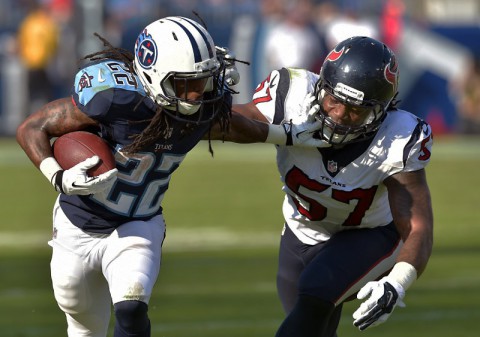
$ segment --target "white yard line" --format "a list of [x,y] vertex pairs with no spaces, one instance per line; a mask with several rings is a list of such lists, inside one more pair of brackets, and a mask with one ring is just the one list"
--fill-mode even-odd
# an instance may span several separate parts
[[[202,228],[201,232],[193,230],[181,229],[170,229],[169,227],[163,250],[177,252],[220,250],[231,248],[233,249],[259,247],[276,247],[279,241],[280,227],[278,233],[264,232],[256,232],[253,234],[249,232],[240,233],[224,228]],[[45,232],[35,231],[22,231],[18,232],[10,231],[0,231],[0,248],[47,248],[47,242],[50,238],[50,232],[46,230]]]

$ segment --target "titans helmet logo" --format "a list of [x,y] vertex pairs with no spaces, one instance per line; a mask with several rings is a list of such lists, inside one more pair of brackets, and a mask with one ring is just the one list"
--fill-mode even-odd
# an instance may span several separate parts
[[136,58],[141,67],[145,69],[149,69],[155,64],[157,57],[157,47],[155,42],[150,34],[149,35],[146,29],[139,35],[137,39],[135,48]]

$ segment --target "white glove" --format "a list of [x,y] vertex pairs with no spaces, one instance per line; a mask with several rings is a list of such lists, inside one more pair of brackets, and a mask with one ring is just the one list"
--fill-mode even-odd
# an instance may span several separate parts
[[236,62],[235,55],[231,52],[230,52],[228,48],[223,47],[215,46],[218,57],[224,62],[225,66],[225,83],[230,86],[234,86],[240,82],[240,75],[237,69],[235,62]]
[[312,123],[306,122],[299,124],[295,124],[291,121],[288,123],[283,123],[281,126],[283,127],[286,137],[286,141],[285,145],[290,146],[313,147],[317,148],[321,148],[330,147],[331,145],[322,139],[315,137],[321,127],[323,123],[320,121],[316,121]]
[[318,112],[320,110],[320,106],[317,101],[314,105],[316,98],[312,93],[308,93],[305,98],[302,105],[301,114],[307,116],[307,122],[313,123],[312,122],[316,121],[315,116]]
[[67,170],[63,170],[55,159],[52,156],[43,160],[39,167],[42,172],[56,189],[59,192],[70,195],[87,195],[99,193],[111,188],[116,179],[118,171],[116,168],[95,177],[90,177],[87,175],[87,171],[97,165],[100,159],[98,156],[94,156],[79,163],[73,167]]
[[316,98],[313,94],[310,93],[306,95],[301,107],[300,116],[307,116],[307,121],[299,124],[294,124],[291,119],[290,122],[285,122],[280,125],[269,125],[269,132],[265,143],[271,143],[279,145],[295,146],[321,148],[329,147],[332,145],[317,136],[318,132],[322,127],[323,122],[317,120],[315,116],[320,109],[320,105],[314,102]]
[[268,143],[280,145],[305,147],[322,148],[329,147],[332,145],[321,139],[315,137],[322,125],[322,121],[316,121],[312,123],[306,122],[298,124],[293,124],[291,120],[280,125],[269,124],[269,128],[267,137],[264,143]]
[[358,309],[353,313],[354,325],[360,329],[358,330],[364,330],[370,326],[376,326],[386,321],[393,311],[396,306],[405,307],[405,303],[403,301],[405,294],[404,288],[396,281],[388,276],[387,276],[378,281],[369,282],[357,293],[357,298],[361,300],[369,296],[370,296],[366,301],[362,303]]

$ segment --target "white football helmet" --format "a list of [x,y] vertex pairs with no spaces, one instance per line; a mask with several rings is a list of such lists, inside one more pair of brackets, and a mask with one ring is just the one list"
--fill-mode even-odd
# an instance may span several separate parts
[[[220,73],[225,69],[217,58],[215,46],[212,38],[205,28],[193,20],[183,17],[171,17],[157,20],[145,27],[136,40],[135,49],[134,69],[147,93],[156,103],[163,107],[165,112],[177,120],[200,123],[211,121],[215,117],[217,109],[214,104],[209,109],[204,109],[206,103],[215,103],[222,100],[224,87]],[[186,95],[195,82],[198,89],[198,83],[204,84],[203,97],[198,100],[188,100]],[[196,118],[188,117],[198,112],[199,114]]]

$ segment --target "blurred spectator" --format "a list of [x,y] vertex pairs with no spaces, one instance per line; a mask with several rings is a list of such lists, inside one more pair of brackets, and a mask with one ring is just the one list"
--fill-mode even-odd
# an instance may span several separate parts
[[48,74],[47,69],[55,54],[58,46],[59,32],[58,25],[50,14],[48,7],[50,1],[44,0],[37,3],[31,1],[29,14],[24,19],[21,23],[18,32],[18,46],[20,57],[28,72],[28,94],[30,106],[30,113],[54,98],[51,80]]
[[315,29],[312,23],[311,16],[313,6],[311,0],[285,0],[283,8],[283,19],[277,22],[270,30],[267,34],[264,56],[267,62],[268,71],[285,67],[295,67],[313,70],[314,65],[317,63],[323,52],[320,47],[320,38]]
[[361,16],[355,11],[351,9],[351,6],[346,9],[339,8],[333,1],[325,1],[315,6],[315,22],[317,29],[322,35],[325,41],[326,49],[330,50],[341,41],[353,36],[365,36],[379,39],[378,25],[374,22],[365,17]]
[[465,72],[466,77],[455,90],[456,92],[456,104],[458,119],[456,129],[457,132],[465,134],[480,134],[480,58],[476,58],[471,65],[471,69]]
[[[448,94],[448,84],[457,81],[466,66],[463,61],[465,52],[458,44],[462,45],[480,59],[478,15],[480,8],[477,1],[469,1],[471,7],[453,6],[453,1],[437,1],[435,6],[426,1],[396,0],[133,0],[0,0],[2,6],[0,12],[0,58],[2,65],[0,69],[0,134],[6,133],[16,121],[12,116],[29,113],[44,101],[68,95],[72,78],[76,71],[79,58],[98,48],[101,42],[91,36],[97,31],[115,46],[130,49],[142,27],[156,18],[172,15],[180,15],[196,19],[193,10],[202,18],[218,44],[230,48],[239,59],[251,62],[251,66],[239,65],[242,79],[236,89],[241,94],[233,96],[237,104],[248,100],[257,83],[263,80],[273,68],[284,66],[296,66],[319,72],[326,52],[341,40],[354,35],[366,35],[383,41],[395,51],[401,60],[400,107],[412,111],[429,121],[437,134],[452,131],[458,118],[458,128],[465,130],[474,126],[458,115],[463,108],[467,94],[459,95],[458,108]],[[438,39],[443,36],[447,40],[458,43],[446,44]],[[17,92],[20,97],[14,97],[10,92]],[[14,44],[6,43],[13,38]],[[317,60],[311,66],[312,58]],[[30,81],[26,80],[26,70]]]
[[405,10],[405,6],[403,0],[386,0],[383,9],[380,19],[380,24],[382,37],[382,41],[386,44],[395,52],[397,51],[397,48],[401,38],[403,26],[403,18]]
[[25,117],[28,110],[27,97],[27,73],[17,54],[17,41],[16,34],[4,34],[0,35],[0,43],[1,47],[0,52],[0,136],[9,135],[14,135],[17,127]]
[[[266,40],[272,28],[276,26],[283,18],[284,13],[283,6],[285,0],[261,0],[257,2],[251,2],[248,10],[239,15],[235,15],[235,17],[231,24],[231,35],[227,46],[233,51],[238,59],[250,62],[250,66],[241,65],[238,68],[241,78],[240,83],[234,88],[240,93],[233,97],[234,102],[243,103],[251,99],[251,94],[257,85],[268,75],[271,70],[268,65],[266,56]],[[251,0],[245,0],[241,2],[248,2]]]
[[[104,3],[106,18],[105,22],[106,38],[115,46],[130,50],[134,44],[139,34],[146,25],[156,19],[166,15],[164,8],[167,4],[162,4],[154,0],[105,0]],[[176,13],[173,15],[181,15]]]
[[70,87],[72,80],[78,69],[78,60],[79,56],[77,52],[77,34],[73,20],[74,4],[74,0],[50,0],[49,10],[51,16],[56,22],[58,30],[58,47],[54,56],[48,67],[48,74],[53,86],[54,93],[53,94],[55,98],[66,97],[70,92]]

